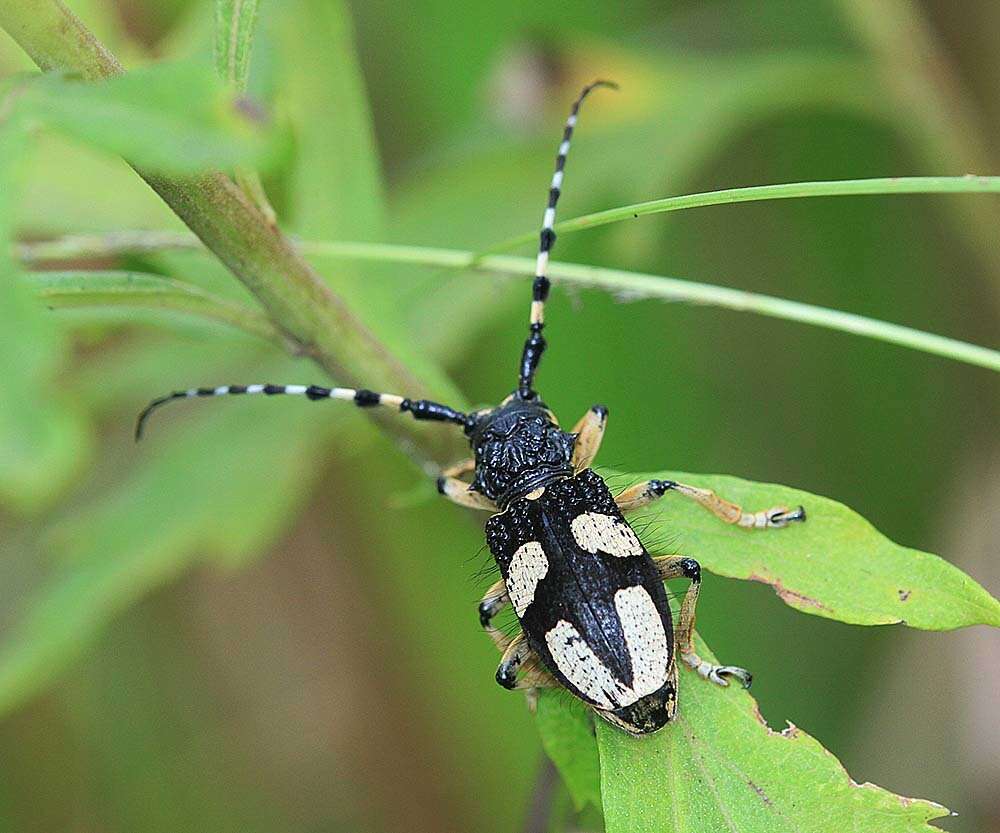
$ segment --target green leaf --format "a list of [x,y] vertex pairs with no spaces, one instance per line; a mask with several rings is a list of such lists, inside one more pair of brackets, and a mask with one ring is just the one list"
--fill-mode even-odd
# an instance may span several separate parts
[[[250,61],[257,18],[257,0],[215,0],[215,53],[218,76],[230,84],[240,94],[246,93],[250,68]],[[234,173],[234,178],[244,192],[261,210],[270,223],[276,224],[276,214],[268,199],[263,184],[257,171],[241,166]]]
[[283,346],[282,337],[266,317],[255,309],[214,295],[194,285],[168,278],[134,272],[97,271],[93,272],[55,272],[37,273],[25,278],[27,285],[43,303],[51,308],[133,308],[183,314],[222,323]]
[[67,401],[53,399],[48,385],[60,366],[67,347],[55,324],[20,281],[18,271],[9,256],[12,233],[12,216],[16,199],[20,164],[26,155],[28,138],[19,125],[0,122],[0,402],[0,500],[21,512],[37,511],[58,495],[78,470],[89,449],[82,421]]
[[194,63],[158,64],[101,81],[86,82],[56,74],[32,78],[19,89],[15,106],[17,117],[30,124],[40,124],[111,153],[119,154],[133,164],[160,173],[187,173],[246,165],[263,165],[274,159],[277,147],[271,134],[263,129],[262,116],[246,106],[238,106],[224,83],[216,78],[210,67]]
[[600,779],[600,763],[596,749],[594,722],[591,713],[567,693],[559,691],[540,692],[536,714],[536,720],[545,751],[557,767],[570,793],[577,812],[589,804],[601,808]]
[[0,642],[0,715],[39,691],[96,641],[108,621],[147,593],[179,575],[199,557],[214,555],[232,564],[269,548],[308,495],[311,481],[317,477],[317,427],[330,417],[306,403],[300,408],[256,408],[244,401],[229,408],[202,409],[190,429],[171,432],[164,425],[133,453],[143,459],[114,488],[51,527],[39,544],[44,553],[31,553],[37,562],[43,554],[56,554],[55,566]]
[[751,512],[779,505],[806,507],[807,521],[779,530],[747,530],[727,525],[692,501],[670,493],[643,516],[644,536],[651,539],[668,538],[676,550],[697,559],[705,569],[720,575],[770,584],[783,601],[800,611],[853,624],[870,625],[899,623],[926,630],[947,630],[978,624],[1000,626],[1000,603],[974,580],[938,556],[892,543],[856,512],[831,499],[781,485],[757,483],[729,476],[663,472],[652,475],[634,475],[636,482],[651,477],[679,481],[711,490]]
[[233,85],[240,94],[246,90],[257,14],[258,0],[215,0],[215,55],[218,75]]
[[[948,815],[947,809],[933,802],[897,796],[872,784],[855,784],[836,758],[809,735],[790,724],[783,732],[774,732],[765,725],[750,694],[736,687],[718,688],[685,668],[681,669],[679,708],[675,722],[653,735],[635,739],[599,719],[596,723],[601,769],[601,786],[607,833],[776,833],[806,831],[812,833],[877,830],[881,833],[932,833],[927,821]],[[698,649],[704,658],[715,661],[700,639]]]

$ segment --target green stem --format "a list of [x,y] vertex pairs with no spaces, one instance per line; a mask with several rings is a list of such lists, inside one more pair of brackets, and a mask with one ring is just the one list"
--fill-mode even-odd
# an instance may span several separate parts
[[[866,337],[903,346],[1000,372],[1000,351],[862,316],[752,292],[674,278],[593,266],[552,261],[549,266],[549,276],[560,282],[607,290],[629,298],[656,298],[718,307],[798,322]],[[300,245],[305,252],[346,259],[406,263],[520,276],[531,274],[535,259],[498,255],[478,257],[470,251],[344,242],[304,242]]]
[[[1000,351],[862,316],[766,295],[699,282],[622,270],[552,261],[549,268],[549,276],[565,283],[606,290],[633,298],[655,298],[717,307],[794,321],[880,340],[994,370],[1000,371]],[[409,264],[517,276],[531,274],[535,262],[528,258],[498,255],[479,255],[470,251],[429,247],[332,241],[299,241],[295,243],[302,253],[346,260]],[[24,262],[31,264],[62,259],[101,258],[164,247],[189,249],[197,247],[197,241],[189,235],[175,233],[134,231],[109,234],[68,236],[50,241],[20,244],[16,252]],[[754,189],[732,189],[746,192]]]
[[[300,353],[311,356],[331,377],[345,384],[399,391],[414,398],[433,395],[357,318],[341,298],[334,294],[294,247],[230,178],[218,172],[187,178],[170,178],[136,170],[197,236],[259,300],[271,320]],[[0,23],[43,70],[71,70],[93,80],[119,74],[124,71],[116,59],[59,0],[0,0]],[[419,423],[370,409],[369,415],[410,449],[419,449],[419,459],[446,459],[455,453],[450,438]]]
[[[563,234],[643,216],[708,206],[780,199],[901,194],[1000,193],[1000,177],[969,175],[963,176],[906,177],[788,183],[727,189],[669,197],[623,206],[565,220],[556,224],[555,229],[558,233]],[[508,250],[537,240],[537,232],[531,232],[513,237],[488,248],[484,253]]]
[[148,254],[171,250],[203,250],[201,243],[193,234],[184,232],[137,230],[125,230],[116,232],[68,235],[48,240],[14,243],[14,256],[26,266],[35,267],[51,262],[70,261],[105,260],[125,255]]
[[175,280],[141,273],[108,271],[82,272],[37,272],[24,278],[42,302],[51,308],[119,308],[124,306],[156,311],[171,311],[223,323],[278,345],[284,349],[288,348],[287,342],[266,317],[253,309],[208,293],[198,287]]

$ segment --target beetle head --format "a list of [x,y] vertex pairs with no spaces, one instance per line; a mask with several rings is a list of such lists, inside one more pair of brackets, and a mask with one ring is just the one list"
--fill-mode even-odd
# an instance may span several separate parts
[[550,410],[539,400],[522,400],[514,396],[496,409],[482,414],[468,433],[476,464],[476,473],[471,488],[494,500],[502,509],[511,501],[555,480],[573,474],[571,464],[575,435],[562,432]]

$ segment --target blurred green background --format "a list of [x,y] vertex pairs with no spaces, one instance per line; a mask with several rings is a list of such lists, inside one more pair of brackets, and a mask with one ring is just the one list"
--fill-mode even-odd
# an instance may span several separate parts
[[[542,757],[524,702],[493,683],[496,654],[476,623],[475,604],[489,580],[479,518],[435,499],[420,471],[354,412],[290,401],[204,402],[166,412],[142,447],[131,445],[132,417],[150,397],[177,387],[265,381],[325,383],[314,367],[228,331],[177,319],[55,311],[39,373],[26,383],[0,380],[0,403],[38,430],[5,461],[0,513],[0,829],[14,831],[507,831],[521,825]],[[310,237],[481,248],[538,225],[564,113],[581,84],[597,76],[617,79],[623,90],[588,101],[568,167],[561,217],[682,192],[780,181],[1000,171],[996,3],[870,0],[632,2],[384,3],[263,0],[250,89],[289,126],[295,153],[264,181],[285,227]],[[798,486],[848,503],[896,541],[944,555],[996,594],[1000,455],[997,380],[986,371],[858,338],[735,313],[555,289],[540,389],[566,424],[598,400],[612,411],[600,463],[622,469],[722,472]],[[707,577],[698,626],[717,654],[754,670],[754,692],[773,727],[790,719],[836,753],[855,779],[938,800],[961,813],[944,824],[953,831],[1000,831],[997,637],[980,628],[946,634],[844,625],[791,612],[768,588]],[[995,347],[1000,319],[1000,254],[995,196],[799,200],[701,209],[564,236],[555,257],[701,280],[836,307]],[[317,258],[316,265],[388,341],[439,362],[473,403],[492,403],[511,390],[526,317],[529,283],[409,267],[362,268]],[[24,239],[123,228],[181,228],[178,222],[126,165],[52,136],[40,137],[22,174],[16,226]],[[130,67],[177,56],[211,59],[212,5],[205,0],[80,0],[68,3]],[[176,253],[130,259],[122,265],[184,278],[240,300],[243,290],[205,255]],[[31,68],[18,47],[0,33],[0,74]],[[17,309],[0,310],[0,328],[17,333]],[[6,340],[0,360],[16,364],[22,346]]]

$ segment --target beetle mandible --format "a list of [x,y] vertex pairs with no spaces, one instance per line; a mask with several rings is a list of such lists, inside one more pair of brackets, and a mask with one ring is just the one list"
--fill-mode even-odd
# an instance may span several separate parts
[[[589,705],[599,716],[635,736],[655,732],[671,721],[677,710],[677,657],[705,679],[725,687],[731,677],[748,687],[752,676],[741,667],[713,665],[699,658],[693,647],[693,630],[701,577],[698,561],[679,555],[650,556],[624,515],[672,492],[697,502],[721,520],[747,529],[766,530],[805,520],[804,508],[777,507],[751,513],[707,490],[668,480],[648,480],[615,496],[591,466],[606,428],[608,410],[596,404],[566,433],[534,388],[534,378],[546,345],[544,311],[551,283],[545,275],[556,235],[553,229],[569,146],[583,100],[595,88],[616,86],[600,79],[586,86],[572,106],[558,150],[543,220],[532,292],[529,333],[521,357],[517,388],[495,408],[464,413],[440,403],[367,390],[299,385],[255,384],[197,388],[172,393],[154,401],[140,414],[135,431],[138,439],[151,412],[167,402],[184,398],[252,394],[305,396],[311,400],[345,399],[360,407],[390,407],[421,420],[440,421],[462,427],[474,457],[444,471],[437,481],[438,492],[460,505],[493,512],[485,525],[486,540],[502,575],[479,603],[480,622],[503,655],[495,678],[503,687],[531,692],[541,687],[562,686]],[[675,629],[663,581],[682,577],[689,579]],[[511,604],[521,628],[510,637],[494,625],[496,615]]]

